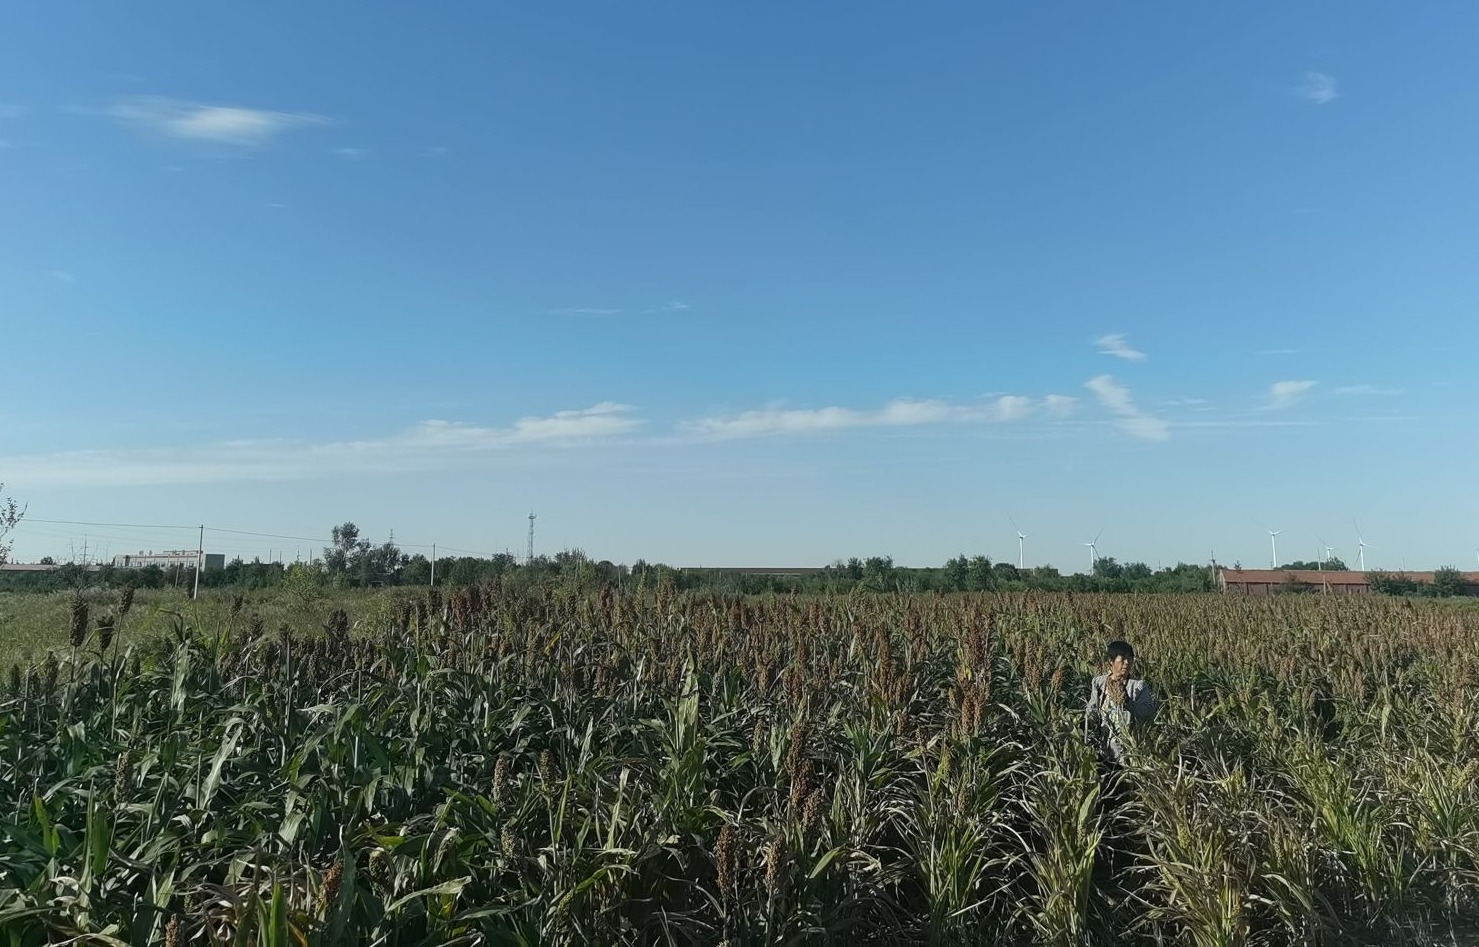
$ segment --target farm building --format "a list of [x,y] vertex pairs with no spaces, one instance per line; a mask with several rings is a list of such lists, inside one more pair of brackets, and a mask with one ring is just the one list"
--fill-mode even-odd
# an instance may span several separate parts
[[[1354,571],[1274,570],[1225,569],[1218,572],[1218,587],[1225,593],[1258,596],[1295,592],[1320,592],[1345,595],[1369,594],[1375,573]],[[1436,573],[1430,571],[1392,574],[1418,584],[1432,584]],[[1464,594],[1479,595],[1479,572],[1461,573],[1466,586]]]
[[724,573],[746,575],[796,577],[819,574],[827,570],[821,567],[701,567],[680,567],[679,571],[694,573]]
[[202,556],[195,550],[168,550],[160,552],[140,552],[136,554],[124,554],[113,556],[112,565],[117,568],[138,569],[154,566],[165,568],[174,567],[194,568],[198,558],[202,558],[202,564],[205,569],[220,569],[225,567],[225,555],[206,553]]

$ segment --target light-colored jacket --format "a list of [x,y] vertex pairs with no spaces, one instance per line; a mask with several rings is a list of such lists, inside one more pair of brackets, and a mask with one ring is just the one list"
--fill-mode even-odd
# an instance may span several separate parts
[[1154,718],[1157,708],[1155,696],[1147,682],[1138,679],[1127,681],[1123,707],[1111,707],[1106,704],[1108,674],[1093,677],[1085,712],[1084,731],[1085,742],[1098,749],[1102,757],[1116,761],[1123,759],[1137,732]]

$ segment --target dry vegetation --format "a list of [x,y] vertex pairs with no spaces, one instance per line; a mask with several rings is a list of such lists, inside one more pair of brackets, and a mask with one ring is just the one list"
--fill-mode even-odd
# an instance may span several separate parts
[[[1479,877],[1478,615],[1399,601],[1035,595],[740,600],[657,594],[508,594],[487,586],[443,597],[406,594],[382,615],[353,622],[340,611],[314,636],[283,632],[240,601],[215,624],[105,649],[96,606],[74,628],[79,645],[0,686],[0,929],[11,943],[396,944],[1282,944],[1415,941],[1440,935],[1472,908]],[[1132,638],[1165,703],[1150,740],[1139,746],[1118,820],[1098,807],[1099,778],[1080,732],[1083,693],[1106,637]]]

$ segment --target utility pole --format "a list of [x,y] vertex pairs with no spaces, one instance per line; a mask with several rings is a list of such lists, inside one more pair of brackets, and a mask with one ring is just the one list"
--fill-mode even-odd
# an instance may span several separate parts
[[436,561],[437,557],[436,550],[436,543],[432,543],[431,570],[430,585],[435,588],[436,568]]
[[192,599],[198,598],[198,594],[203,558],[203,535],[204,527],[203,524],[199,527],[199,537]]
[[536,515],[532,510],[528,516],[529,524],[526,557],[526,566],[531,566],[534,556],[534,543]]

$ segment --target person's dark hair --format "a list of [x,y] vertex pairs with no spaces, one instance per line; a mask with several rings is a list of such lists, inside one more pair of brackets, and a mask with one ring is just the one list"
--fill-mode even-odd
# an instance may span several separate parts
[[1132,661],[1135,657],[1134,647],[1124,640],[1116,640],[1109,643],[1106,649],[1106,661],[1113,661],[1115,658],[1122,657]]

